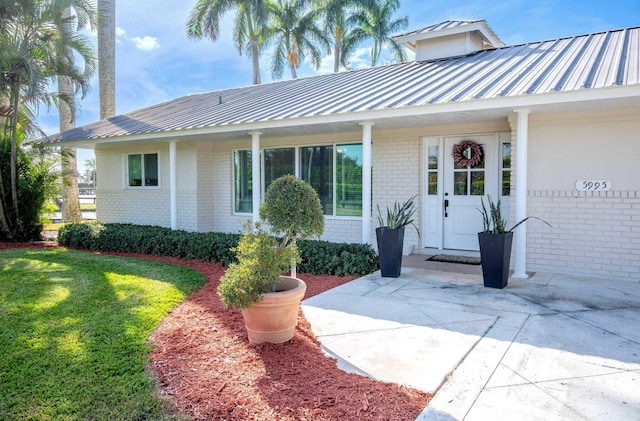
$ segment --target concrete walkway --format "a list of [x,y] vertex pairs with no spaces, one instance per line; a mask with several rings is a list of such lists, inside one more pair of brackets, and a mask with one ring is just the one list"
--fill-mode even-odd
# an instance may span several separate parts
[[337,358],[341,368],[382,380],[411,386],[424,391],[435,392],[435,397],[417,420],[640,420],[640,280],[618,281],[574,278],[566,276],[537,274],[528,280],[511,280],[505,290],[483,288],[481,275],[404,268],[400,279],[382,278],[377,272],[303,301],[302,308],[316,335],[327,352]]

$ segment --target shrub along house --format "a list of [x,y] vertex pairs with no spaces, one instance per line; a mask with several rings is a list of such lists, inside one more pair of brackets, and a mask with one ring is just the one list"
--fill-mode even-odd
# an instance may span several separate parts
[[547,220],[554,228],[533,221],[517,229],[514,244],[514,276],[526,277],[526,270],[638,279],[640,264],[640,138],[640,28],[629,28],[506,47],[484,21],[447,21],[396,37],[416,53],[416,61],[287,81],[191,95],[87,125],[44,139],[49,144],[94,148],[98,175],[97,216],[100,221],[164,226],[191,231],[237,232],[248,218],[258,219],[258,208],[267,185],[280,175],[291,173],[311,183],[320,195],[327,223],[323,240],[376,243],[372,210],[418,194],[420,237],[412,230],[406,232],[405,252],[464,250],[472,254],[478,250],[477,232],[481,230],[480,197],[501,198],[505,211],[513,221],[530,214]]

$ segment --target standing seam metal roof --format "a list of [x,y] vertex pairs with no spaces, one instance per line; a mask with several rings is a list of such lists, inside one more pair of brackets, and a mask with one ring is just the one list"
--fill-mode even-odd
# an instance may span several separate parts
[[293,119],[315,116],[337,115],[362,111],[384,110],[497,98],[544,94],[556,91],[567,92],[616,86],[640,85],[640,27],[630,28],[485,50],[465,56],[421,62],[410,62],[226,90],[190,95],[77,128],[48,138],[45,142],[102,138],[204,127],[221,127],[246,123]]

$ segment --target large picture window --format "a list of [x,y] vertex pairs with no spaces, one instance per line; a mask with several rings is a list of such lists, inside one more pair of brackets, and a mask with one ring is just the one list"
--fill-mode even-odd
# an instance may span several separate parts
[[314,147],[303,147],[300,151],[300,178],[310,184],[316,191],[319,195],[323,210],[325,215],[333,215],[333,146],[316,146]]
[[128,171],[128,187],[157,187],[159,184],[159,174],[158,153],[153,153],[151,154],[132,154],[128,155],[127,165]]
[[[310,184],[316,191],[320,198],[324,214],[328,216],[362,216],[362,144],[337,144],[333,145],[310,146],[264,149],[262,153],[262,194],[275,179],[287,174],[293,174]],[[252,213],[251,163],[251,150],[235,150],[234,155],[234,180],[235,212]]]
[[336,150],[336,215],[341,216],[362,216],[362,144],[355,144],[353,145],[337,145]]
[[235,212],[246,213],[252,212],[252,162],[251,151],[245,150],[234,151],[233,161],[234,173],[234,194]]
[[295,148],[279,148],[277,149],[268,149],[264,150],[264,192],[274,180],[284,175],[295,175]]

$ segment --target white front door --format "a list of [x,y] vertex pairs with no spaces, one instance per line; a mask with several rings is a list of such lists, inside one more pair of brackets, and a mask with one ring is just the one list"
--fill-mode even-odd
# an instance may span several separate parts
[[[443,181],[443,248],[450,249],[479,251],[477,233],[483,229],[482,216],[478,210],[481,206],[481,197],[491,195],[494,199],[498,197],[498,136],[494,134],[488,135],[444,137]],[[469,140],[481,146],[482,158],[475,166],[462,166],[453,161],[453,147]],[[463,158],[473,158],[473,148],[464,148]]]

